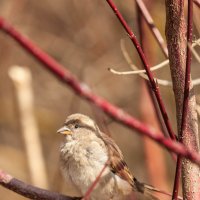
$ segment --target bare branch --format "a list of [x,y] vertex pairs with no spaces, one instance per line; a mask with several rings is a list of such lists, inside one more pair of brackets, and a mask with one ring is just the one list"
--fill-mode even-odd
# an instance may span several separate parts
[[197,113],[200,119],[200,105],[198,103],[196,106]]
[[25,145],[25,149],[27,153],[27,157],[30,174],[31,180],[31,184],[48,189],[48,184],[46,171],[43,154],[42,149],[39,132],[34,113],[33,97],[32,84],[32,79],[30,70],[28,68],[17,66],[12,66],[9,71],[9,75],[15,87],[16,91],[16,95],[18,103],[20,117],[20,121],[22,129],[22,133],[24,140]]
[[[184,0],[166,0],[166,35],[168,44],[170,65],[171,72],[174,92],[176,103],[177,119],[177,123],[179,135],[179,140],[186,146],[196,152],[199,152],[199,143],[198,128],[196,108],[196,101],[191,80],[191,52],[188,47],[187,43],[192,44],[192,29],[193,19],[192,21],[193,11],[192,13],[193,4],[192,0],[188,0],[188,20],[187,29],[186,26],[184,11]],[[179,181],[181,172],[182,170],[182,183],[183,193],[184,199],[199,199],[200,192],[199,194],[200,181],[199,177],[200,171],[199,166],[195,165],[188,160],[184,158],[182,158],[179,154],[177,162],[176,175],[174,185],[173,199],[177,199],[179,186]],[[186,30],[187,32],[187,38],[186,35]]]
[[13,177],[0,169],[0,185],[21,195],[25,197],[30,198],[36,200],[78,200],[82,198],[73,197],[69,197],[55,192],[51,192],[47,190],[36,187],[33,186],[25,183]]
[[[141,72],[142,70],[133,71],[129,71],[121,72],[115,70],[111,68],[108,68],[109,71],[114,74],[119,75],[129,75],[138,74],[143,78],[147,80],[149,80],[147,76]],[[172,86],[172,83],[169,81],[155,78],[159,85],[168,86]]]
[[0,28],[5,32],[11,37],[27,51],[33,56],[49,70],[52,74],[71,87],[78,95],[92,103],[97,106],[103,111],[117,121],[126,126],[132,129],[136,130],[141,134],[146,136],[157,142],[161,145],[168,149],[189,159],[200,166],[200,156],[198,153],[185,148],[185,146],[181,144],[170,139],[166,139],[162,134],[146,124],[141,122],[130,115],[121,109],[113,105],[99,96],[94,95],[86,84],[80,82],[66,69],[49,56],[38,47],[16,30],[2,18],[0,18]]
[[192,47],[200,46],[200,38],[192,42]]
[[[146,70],[139,70],[139,68],[135,65],[133,64],[131,59],[125,47],[124,40],[121,40],[120,43],[122,52],[127,62],[132,69],[134,71],[118,71],[112,68],[108,68],[109,71],[114,74],[119,75],[139,75],[143,78],[147,80],[149,80],[146,74]],[[154,71],[162,68],[163,67],[168,65],[169,64],[169,60],[168,59],[150,68],[151,71]],[[190,47],[196,59],[200,62],[200,58],[194,48],[195,46],[199,45],[200,39],[196,41],[195,41]],[[156,82],[157,81],[159,85],[166,86],[172,86],[172,82],[170,81],[156,78]],[[192,80],[193,86],[195,86],[200,85],[200,80],[199,78],[197,79]]]
[[[187,42],[186,67],[185,74],[184,95],[182,111],[181,131],[179,135],[180,139],[187,147],[192,149],[195,151],[199,152],[200,149],[199,144],[199,138],[197,118],[196,107],[196,99],[194,94],[193,87],[191,80],[191,71],[192,53],[189,47],[192,43],[193,31],[193,0],[188,0],[188,9],[187,38]],[[198,175],[200,174],[200,168],[184,158],[180,163],[180,168],[182,163],[183,195],[185,199],[199,199],[200,195],[200,190],[199,192],[200,184],[200,179]],[[178,157],[182,159],[181,156]]]
[[194,4],[199,8],[200,8],[200,4],[199,0],[193,0]]
[[167,113],[163,102],[161,96],[159,88],[155,80],[151,71],[150,72],[150,68],[143,51],[135,35],[129,26],[126,22],[121,14],[118,10],[116,6],[112,0],[106,0],[109,5],[113,11],[116,15],[121,24],[124,28],[125,30],[128,34],[133,44],[137,50],[137,51],[145,69],[151,86],[154,93],[160,109],[164,121],[169,134],[172,139],[176,140],[176,137],[172,129],[171,125],[169,121],[169,118]]
[[156,27],[152,18],[143,1],[141,0],[136,0],[136,2],[146,22],[149,28],[152,32],[161,49],[167,59],[168,56],[168,50],[163,38],[157,27]]
[[193,48],[191,44],[188,44],[188,46],[190,50],[193,54],[197,61],[200,63],[200,57],[194,48],[194,46]]
[[96,185],[99,181],[101,177],[103,174],[103,173],[108,165],[110,161],[111,160],[107,160],[107,161],[104,165],[104,166],[97,177],[96,178],[95,180],[89,188],[85,194],[82,200],[88,200],[92,191],[93,191]]

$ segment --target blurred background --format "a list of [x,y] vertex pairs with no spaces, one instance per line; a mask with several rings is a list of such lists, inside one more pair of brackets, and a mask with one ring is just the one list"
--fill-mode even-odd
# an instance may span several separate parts
[[[96,120],[101,129],[111,135],[122,150],[126,161],[131,170],[139,180],[152,184],[161,189],[171,191],[173,187],[173,182],[175,165],[169,153],[151,143],[135,131],[129,129],[117,123],[107,116],[100,110],[76,95],[71,89],[56,78],[9,37],[0,31],[0,168],[26,183],[33,183],[31,172],[28,162],[26,146],[30,145],[24,140],[20,109],[18,104],[16,87],[8,74],[11,67],[17,65],[30,69],[32,76],[31,86],[34,96],[34,117],[39,133],[39,141],[41,145],[48,185],[43,186],[51,190],[65,193],[65,184],[59,171],[59,147],[62,139],[56,132],[69,114],[79,112],[88,115]],[[155,113],[151,106],[151,102],[143,80],[138,75],[119,76],[113,74],[107,70],[111,67],[120,71],[129,71],[130,68],[123,55],[120,45],[122,40],[134,64],[142,68],[142,66],[134,47],[113,13],[105,1],[75,0],[71,1],[61,0],[54,1],[48,0],[39,1],[29,0],[0,0],[0,15],[6,19],[42,49],[54,58],[90,87],[94,93],[104,98],[128,112],[138,119],[150,124],[155,128],[159,127],[156,120]],[[125,1],[116,1],[117,6],[139,39],[138,21],[135,2],[131,0]],[[165,18],[165,8],[164,1],[148,1],[147,5],[156,25],[159,29],[164,38]],[[150,43],[144,48],[151,65],[157,64],[166,59],[149,31],[146,27],[146,40]],[[160,86],[161,93],[175,131],[176,129],[176,118],[172,87]],[[19,200],[26,199],[0,186],[1,199],[8,200],[12,199]],[[155,72],[155,76],[161,79],[170,80],[169,66]],[[193,58],[193,78],[198,78],[200,73],[199,64]],[[194,28],[194,39],[199,38],[198,26]],[[195,93],[200,94],[199,86],[195,86]],[[195,11],[196,20],[199,13]],[[196,100],[200,102],[198,95]],[[36,162],[35,158],[30,158]]]

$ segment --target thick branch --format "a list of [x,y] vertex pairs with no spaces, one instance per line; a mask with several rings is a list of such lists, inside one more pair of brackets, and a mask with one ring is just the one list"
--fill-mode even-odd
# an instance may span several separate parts
[[[166,30],[166,34],[168,43],[170,66],[176,103],[177,118],[177,122],[179,134],[179,138],[182,143],[186,146],[195,152],[199,152],[199,144],[198,129],[196,107],[196,101],[191,80],[191,52],[189,46],[192,42],[192,0],[189,0],[188,5],[188,20],[187,41],[186,38],[186,28],[184,16],[184,0],[166,0],[167,15]],[[178,192],[179,178],[181,171],[181,165],[182,167],[183,193],[184,199],[190,199],[194,200],[199,199],[200,183],[199,177],[200,173],[199,167],[190,162],[189,160],[185,159],[182,160],[179,155],[177,163],[176,175],[174,187],[174,199],[177,199]],[[186,64],[186,70],[184,69]]]
[[[199,140],[198,127],[196,107],[196,98],[194,94],[193,87],[191,80],[191,67],[192,53],[189,47],[192,43],[193,31],[193,0],[188,0],[188,16],[187,41],[188,45],[187,46],[187,50],[185,78],[184,96],[183,105],[182,117],[181,130],[180,137],[182,138],[182,142],[189,148],[195,150],[193,151],[199,152]],[[183,195],[185,199],[190,199],[195,200],[199,199],[200,195],[200,168],[188,160],[184,158],[182,164],[182,168],[183,190]]]
[[30,198],[36,200],[77,200],[82,198],[70,197],[66,196],[55,192],[53,192],[30,185],[23,182],[2,171],[1,169],[0,172],[0,185],[4,186],[4,187],[17,193],[25,197]]

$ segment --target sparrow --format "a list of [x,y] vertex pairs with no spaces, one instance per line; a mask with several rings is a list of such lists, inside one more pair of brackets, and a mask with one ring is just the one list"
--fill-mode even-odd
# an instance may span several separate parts
[[149,185],[139,182],[131,173],[124,159],[121,151],[112,138],[100,131],[94,120],[85,115],[77,113],[68,116],[63,126],[57,132],[64,135],[64,141],[61,145],[60,152],[61,170],[68,187],[68,191],[66,191],[68,195],[79,197],[83,197],[99,175],[103,168],[105,169],[102,174],[95,187],[90,194],[90,200],[125,200],[132,192],[141,193],[144,200],[159,200],[151,194],[152,191],[156,191],[156,189]]

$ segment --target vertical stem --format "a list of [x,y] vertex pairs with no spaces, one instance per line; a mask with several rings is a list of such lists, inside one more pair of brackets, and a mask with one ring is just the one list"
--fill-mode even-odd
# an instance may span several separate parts
[[[182,112],[183,89],[184,87],[184,73],[183,69],[185,65],[186,45],[186,36],[185,34],[186,30],[184,16],[184,1],[182,0],[166,0],[166,34],[169,56],[169,58],[171,74],[173,83],[173,88],[175,96],[177,118],[178,130],[180,134],[180,127]],[[180,157],[178,157],[177,162],[174,185],[173,194],[173,198],[171,199],[177,199],[179,186],[180,174],[180,161],[181,163]]]
[[144,1],[142,0],[136,0],[137,5],[142,14],[145,21],[149,28],[149,29],[153,34],[159,46],[166,58],[168,58],[168,50],[164,40],[161,34],[158,29],[155,25],[153,20],[148,10],[145,5]]
[[[192,40],[192,0],[188,0],[188,20],[187,37],[186,41],[186,29],[184,15],[184,0],[166,0],[166,15],[167,13],[166,22],[166,35],[168,43],[170,66],[172,76],[174,93],[175,95],[177,115],[177,120],[179,136],[179,140],[186,146],[194,151],[199,152],[199,144],[198,129],[196,109],[196,100],[192,89],[191,74],[191,52],[187,44],[187,43],[191,44]],[[182,170],[182,183],[184,199],[190,199],[195,200],[199,199],[200,191],[200,172],[199,167],[193,164],[188,160],[179,156],[177,162],[176,175],[174,185],[173,199],[177,199],[179,186],[179,179]],[[186,70],[183,69],[186,64]]]
[[10,77],[14,84],[16,91],[20,115],[20,120],[25,146],[30,174],[31,181],[34,185],[39,186],[44,188],[48,188],[48,183],[46,169],[42,149],[39,132],[36,121],[34,113],[33,97],[32,84],[32,79],[31,74],[29,69],[17,66],[13,66],[9,72]]
[[145,56],[143,51],[135,35],[121,14],[112,0],[106,0],[109,5],[115,14],[129,36],[138,53],[141,60],[146,71],[146,73],[148,77],[153,91],[155,95],[161,112],[167,129],[170,136],[173,140],[176,140],[176,137],[172,129],[164,104],[162,99],[161,96],[159,88],[155,80],[154,79],[152,72],[150,71],[150,67]]
[[[163,189],[167,191],[166,176],[166,168],[165,161],[163,155],[163,151],[158,145],[151,141],[147,138],[143,137],[144,152],[145,156],[145,160],[147,168],[149,183],[155,186],[158,186]],[[162,127],[163,122],[161,117],[159,108],[154,95],[149,85],[149,82],[142,79],[141,86],[141,93],[140,107],[140,111],[142,115],[142,120],[149,124],[153,125],[153,127],[159,130],[166,127]],[[150,63],[155,57],[151,50],[151,40],[149,40],[148,34],[151,28],[146,24],[144,17],[141,12],[141,10],[137,5],[138,25],[141,46]],[[145,3],[152,7],[152,1],[148,0],[145,0]],[[166,198],[162,196],[160,196],[163,200]],[[159,194],[156,194],[156,197],[159,197]],[[155,176],[155,169],[156,173],[157,176]],[[151,157],[155,154],[156,156]]]
[[[182,123],[180,136],[183,142],[187,147],[192,149],[197,152],[199,152],[199,141],[198,126],[196,108],[196,99],[193,90],[193,86],[191,80],[191,65],[192,55],[191,51],[189,47],[192,43],[193,23],[193,2],[192,0],[188,0],[188,21],[187,40],[188,44],[187,45],[187,58],[186,63],[185,82],[184,95]],[[182,162],[182,174],[183,184],[184,198],[187,199],[195,199],[195,200],[200,198],[200,168],[192,163],[188,160],[184,158]]]
[[173,191],[172,200],[176,200],[178,199],[179,187],[181,172],[181,162],[182,164],[181,156],[178,156],[176,165],[176,169],[174,182]]

